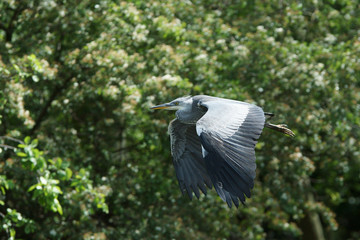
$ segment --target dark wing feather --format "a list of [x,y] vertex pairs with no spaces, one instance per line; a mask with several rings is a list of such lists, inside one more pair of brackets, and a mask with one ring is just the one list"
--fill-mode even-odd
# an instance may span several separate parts
[[222,199],[231,207],[233,201],[236,206],[239,204],[238,199],[244,204],[245,198],[244,193],[247,197],[251,196],[250,190],[253,188],[256,168],[255,155],[255,146],[264,126],[265,118],[262,109],[257,106],[237,101],[216,98],[209,101],[199,103],[208,109],[207,113],[197,122],[196,127],[197,133],[200,137],[203,148],[203,155],[208,173],[217,192]]
[[186,192],[191,200],[193,191],[198,199],[200,195],[199,189],[206,195],[206,185],[211,189],[212,184],[207,172],[201,152],[201,146],[200,139],[196,133],[196,125],[182,124],[179,120],[175,119],[169,124],[169,131],[171,142],[171,151],[173,158],[173,162],[181,191],[183,194]]

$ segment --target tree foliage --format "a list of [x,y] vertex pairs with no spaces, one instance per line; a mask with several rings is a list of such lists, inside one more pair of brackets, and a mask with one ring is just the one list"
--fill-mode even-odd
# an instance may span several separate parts
[[[255,1],[251,0],[209,1],[198,0],[190,1],[113,1],[109,0],[75,1],[4,0],[0,2],[0,142],[0,227],[4,239],[171,239],[298,239],[310,236],[314,239],[357,239],[360,235],[357,220],[360,207],[360,114],[360,40],[360,6],[356,0],[292,1]],[[181,196],[171,161],[167,125],[174,115],[165,112],[151,112],[150,106],[190,94],[204,94],[241,100],[260,105],[264,110],[276,113],[276,121],[287,124],[298,135],[293,140],[265,129],[257,146],[257,176],[252,198],[247,201],[247,206],[229,210],[214,191],[193,202]]]

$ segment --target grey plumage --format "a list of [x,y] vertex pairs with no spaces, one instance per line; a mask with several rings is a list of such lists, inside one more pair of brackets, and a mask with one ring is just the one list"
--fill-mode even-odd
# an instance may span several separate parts
[[181,123],[178,119],[174,119],[169,125],[169,132],[171,140],[171,151],[173,158],[173,163],[175,167],[176,173],[179,183],[180,188],[183,194],[186,192],[191,200],[193,191],[198,199],[199,197],[199,189],[205,194],[207,193],[205,186],[206,184],[211,189],[212,184],[207,172],[201,152],[201,145],[199,137],[196,134],[196,130],[195,125]]
[[[191,200],[194,193],[199,199],[200,190],[206,195],[206,186],[209,188],[214,187],[221,199],[231,207],[233,202],[237,208],[240,202],[245,203],[245,196],[251,198],[251,190],[254,186],[256,165],[255,160],[255,146],[265,124],[265,115],[274,116],[270,113],[264,113],[260,107],[243,102],[203,95],[198,95],[193,97],[182,97],[171,102],[153,107],[153,109],[162,109],[177,110],[175,119],[169,124],[169,131],[171,143],[171,151],[176,173],[182,193],[187,193]],[[278,127],[281,132],[293,133],[284,125],[273,125]]]

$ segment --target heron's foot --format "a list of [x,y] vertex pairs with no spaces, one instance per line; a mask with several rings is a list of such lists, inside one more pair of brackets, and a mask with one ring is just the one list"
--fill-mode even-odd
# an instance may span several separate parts
[[291,137],[294,137],[295,135],[288,127],[286,124],[277,124],[277,125],[269,123],[265,123],[265,127],[267,127],[271,129],[275,130]]

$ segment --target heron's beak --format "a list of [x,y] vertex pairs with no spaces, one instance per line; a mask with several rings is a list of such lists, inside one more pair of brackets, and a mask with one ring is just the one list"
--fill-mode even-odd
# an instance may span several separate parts
[[174,105],[170,103],[166,103],[164,104],[158,105],[150,108],[155,110],[159,109],[172,109],[170,108],[174,107]]

